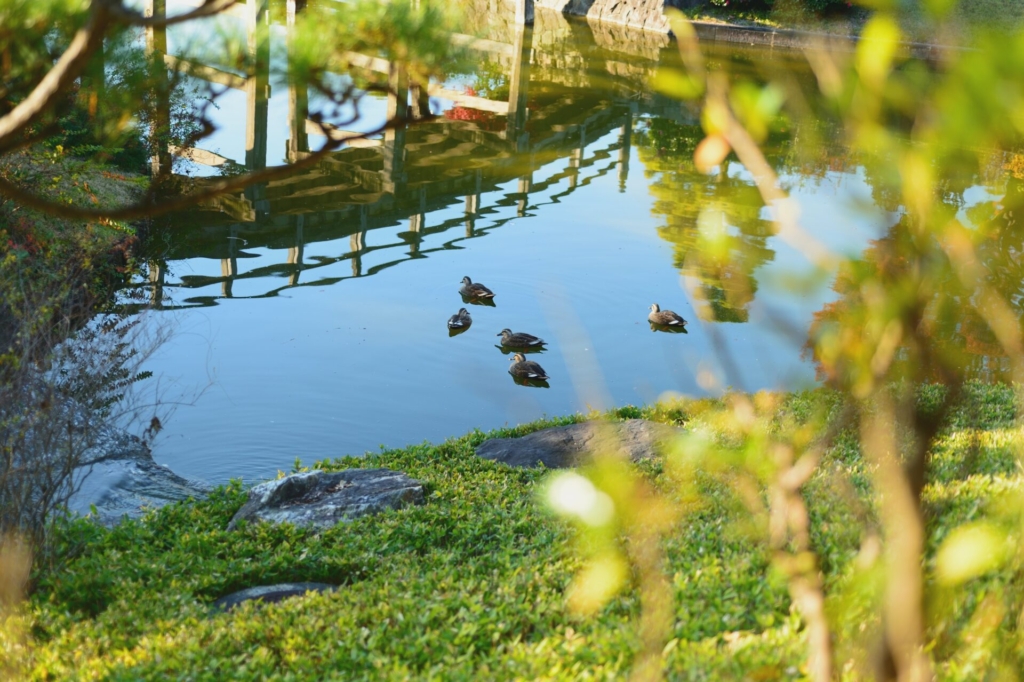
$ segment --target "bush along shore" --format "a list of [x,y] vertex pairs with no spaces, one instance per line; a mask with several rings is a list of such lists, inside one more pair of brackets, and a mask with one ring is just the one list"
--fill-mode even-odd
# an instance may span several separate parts
[[[779,39],[777,45],[813,47],[819,44],[823,35],[843,39],[856,39],[871,15],[870,7],[880,4],[853,0],[683,0],[674,4],[686,18],[696,22],[740,29],[734,33],[706,31],[708,37],[732,42],[751,43],[751,36],[742,29],[754,29],[795,33],[789,41]],[[895,13],[906,36],[912,42],[936,46],[967,45],[972,32],[979,29],[1018,30],[1024,26],[1024,4],[1007,0],[973,0],[941,5],[915,2],[895,3]]]
[[[79,326],[99,310],[109,307],[116,290],[131,274],[133,252],[137,242],[137,226],[114,221],[82,221],[61,219],[22,207],[0,195],[0,366],[17,363],[18,348],[35,342],[28,337],[50,336],[45,345],[61,342],[62,333],[49,334],[41,331],[63,329],[65,333]],[[73,157],[58,145],[53,148],[38,147],[8,155],[0,163],[0,172],[9,180],[22,184],[29,184],[62,203],[86,205],[97,203],[112,205],[127,204],[141,196],[147,178],[119,168]]]
[[[36,562],[57,558],[46,537],[53,515],[69,498],[80,478],[76,472],[103,435],[125,414],[122,400],[133,383],[144,376],[138,368],[146,350],[134,342],[144,334],[135,320],[114,311],[118,288],[135,272],[133,254],[137,241],[137,226],[106,220],[85,221],[65,219],[25,208],[9,198],[0,195],[0,457],[0,545],[15,535],[30,543]],[[26,187],[58,204],[124,206],[140,199],[148,180],[142,174],[74,155],[61,144],[65,136],[8,154],[0,160],[0,173],[6,181]]]
[[[619,679],[628,674],[641,648],[638,626],[641,599],[636,582],[630,581],[597,612],[585,616],[571,609],[567,591],[584,564],[585,534],[550,510],[545,501],[551,470],[513,467],[479,458],[474,449],[490,436],[519,437],[544,428],[583,420],[575,416],[395,450],[316,463],[313,468],[333,471],[387,466],[423,482],[426,501],[320,529],[302,529],[288,523],[243,523],[229,532],[228,524],[247,498],[240,482],[218,488],[207,500],[176,503],[108,529],[83,518],[60,527],[56,539],[66,555],[61,571],[39,573],[19,617],[7,620],[3,650],[20,673],[34,679],[345,679]],[[694,471],[684,513],[662,540],[663,566],[671,590],[670,629],[659,662],[669,680],[798,679],[805,676],[808,646],[805,627],[791,601],[784,578],[773,570],[764,521],[749,514],[727,466]],[[924,494],[929,567],[939,546],[956,528],[988,518],[1024,489],[1021,454],[1024,443],[1014,389],[1009,386],[970,384],[946,421],[933,453]],[[869,602],[872,574],[858,570],[865,560],[858,518],[872,515],[869,474],[854,432],[839,437],[804,490],[825,593],[842,597],[842,612],[833,613],[838,668],[856,666],[844,646],[856,635],[879,627]],[[928,599],[940,613],[928,643],[940,680],[978,679],[992,660],[965,655],[962,645],[997,631],[1004,654],[1020,663],[1022,590],[1014,561],[993,564],[952,588],[928,578]],[[713,439],[727,437],[705,416],[716,402],[704,400],[616,410],[605,416],[613,422],[642,417]],[[227,612],[211,609],[213,601],[242,588],[286,582],[325,582],[339,589],[266,604],[247,602]],[[661,456],[630,465],[641,478],[671,495],[670,463],[688,453],[671,443]],[[840,396],[822,390],[779,397],[789,415],[839,411]],[[943,389],[925,386],[919,399],[933,402]],[[975,606],[993,603],[979,622]]]

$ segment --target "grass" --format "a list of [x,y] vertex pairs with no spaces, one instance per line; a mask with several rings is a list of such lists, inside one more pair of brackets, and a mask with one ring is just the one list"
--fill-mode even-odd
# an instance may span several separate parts
[[[55,149],[39,145],[12,153],[0,159],[0,173],[10,180],[29,187],[38,194],[59,203],[88,206],[117,206],[128,205],[140,197],[149,181],[145,176],[93,161],[74,157],[58,145]],[[44,244],[80,241],[84,232],[92,236],[93,240],[111,244],[131,229],[126,225],[110,221],[83,222],[62,219],[29,209],[25,209],[0,197],[0,226],[12,231],[20,223],[32,229],[34,239]]]
[[[584,618],[566,609],[566,588],[581,565],[577,530],[545,510],[538,493],[549,472],[518,470],[476,458],[472,449],[489,435],[475,432],[448,441],[319,463],[324,469],[385,466],[405,471],[427,483],[428,503],[319,531],[260,524],[229,533],[224,528],[245,497],[238,482],[218,489],[208,501],[175,504],[107,531],[81,519],[66,528],[63,541],[73,556],[58,574],[40,576],[28,605],[28,628],[34,638],[26,668],[32,679],[187,680],[268,679],[621,679],[639,648],[635,627],[639,606],[635,589],[627,589],[593,617]],[[702,498],[665,541],[666,568],[675,592],[673,633],[662,659],[670,680],[783,680],[801,678],[806,652],[801,621],[792,611],[785,583],[772,571],[763,532],[751,526],[743,505],[721,477],[698,471],[696,485]],[[931,551],[957,525],[983,517],[1003,492],[1024,490],[1021,460],[1024,434],[1018,426],[1014,392],[1008,387],[973,385],[938,443],[927,491]],[[853,436],[841,438],[807,489],[815,540],[836,614],[839,650],[872,620],[854,567],[860,544],[857,504],[866,503],[867,473]],[[935,588],[935,608],[946,617],[932,631],[935,655],[946,660],[941,680],[977,679],[979,659],[965,655],[962,643],[972,641],[971,616],[997,587],[1006,593],[1005,622],[1011,624],[1024,602],[1015,575],[1008,569],[984,576],[951,592]],[[210,614],[209,604],[221,595],[246,587],[286,581],[323,581],[342,585],[338,591],[264,606],[248,604],[227,614]],[[615,410],[612,419],[640,416],[715,435],[715,425],[703,418],[708,401]],[[814,405],[837,400],[831,393],[813,392],[786,397],[791,414],[809,413]],[[509,437],[581,419],[578,415],[488,434]],[[667,486],[659,463],[642,466],[646,475]],[[859,502],[840,489],[840,480],[848,481]]]

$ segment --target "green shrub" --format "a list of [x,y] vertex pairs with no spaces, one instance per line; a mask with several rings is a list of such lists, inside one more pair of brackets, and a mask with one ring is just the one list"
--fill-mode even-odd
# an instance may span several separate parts
[[[847,12],[853,9],[854,4],[848,0],[789,0],[786,4],[788,9],[799,9],[814,13]],[[737,11],[766,11],[784,3],[777,0],[704,0],[705,5]]]

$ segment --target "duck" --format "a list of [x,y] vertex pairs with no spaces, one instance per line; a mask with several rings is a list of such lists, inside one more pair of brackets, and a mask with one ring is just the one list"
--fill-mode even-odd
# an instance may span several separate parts
[[479,283],[473,283],[467,275],[461,280],[462,285],[459,290],[462,295],[468,298],[489,299],[493,298],[495,295],[489,288]]
[[472,323],[472,318],[466,308],[460,308],[460,310],[454,315],[450,317],[447,323],[448,328],[452,330],[468,328]]
[[538,363],[526,360],[523,354],[515,353],[510,360],[509,373],[515,378],[532,380],[537,381],[543,381],[549,378],[542,367]]
[[501,345],[506,347],[521,348],[536,348],[545,345],[546,342],[542,339],[533,335],[525,333],[513,333],[510,329],[506,328],[496,335],[501,337]]
[[650,306],[651,311],[648,316],[649,323],[665,326],[685,327],[688,322],[675,312],[668,310],[661,310],[658,304],[655,303]]

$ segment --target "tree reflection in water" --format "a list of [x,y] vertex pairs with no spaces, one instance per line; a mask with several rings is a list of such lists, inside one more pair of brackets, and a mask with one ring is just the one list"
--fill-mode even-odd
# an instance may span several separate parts
[[[945,263],[928,261],[946,258],[935,248],[923,248],[905,216],[891,226],[884,238],[874,240],[859,259],[847,263],[837,276],[832,289],[840,296],[815,314],[806,351],[814,355],[818,379],[834,382],[854,371],[848,357],[841,361],[829,352],[830,344],[820,342],[829,335],[841,334],[838,323],[845,321],[845,338],[836,340],[836,344],[856,344],[857,340],[851,338],[849,320],[867,319],[868,309],[876,300],[875,289],[879,284],[889,291],[922,281],[911,275],[914,270],[930,272],[933,276],[924,280],[930,288],[930,300],[921,306],[918,322],[931,340],[930,348],[916,350],[944,358],[944,362],[929,365],[927,380],[945,381],[941,367],[960,367],[966,378],[990,381],[1011,379],[1011,368],[1006,353],[988,324],[982,319],[977,309],[977,291],[965,289]],[[987,265],[985,283],[1005,298],[1019,319],[1024,310],[1024,234],[1017,224],[1017,214],[1024,206],[1024,181],[1011,176],[1007,181],[1004,195],[974,204],[965,212],[973,224],[978,258]],[[901,376],[915,377],[920,369],[905,340],[896,350],[896,365]],[[951,193],[945,208],[952,213],[964,203],[962,195]],[[907,289],[905,296],[919,295],[919,291]],[[870,344],[864,344],[864,354],[871,351]]]
[[651,180],[649,190],[655,197],[653,212],[664,216],[665,224],[657,229],[660,237],[673,244],[675,266],[685,275],[700,280],[698,314],[704,319],[719,322],[747,322],[749,315],[748,308],[758,288],[754,273],[757,268],[774,259],[775,251],[766,244],[774,232],[773,224],[764,217],[763,203],[756,187],[739,165],[725,161],[714,175],[701,172],[693,165],[694,149],[703,135],[699,125],[689,125],[666,119],[649,119],[636,136],[639,155]]

